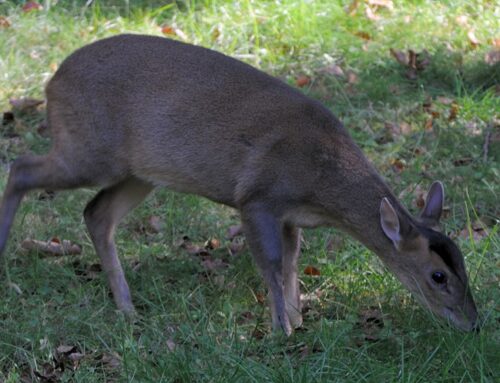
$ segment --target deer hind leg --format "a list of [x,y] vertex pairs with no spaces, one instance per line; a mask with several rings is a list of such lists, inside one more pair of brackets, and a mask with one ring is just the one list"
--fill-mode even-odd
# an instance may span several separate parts
[[114,240],[114,235],[116,227],[122,218],[142,201],[150,192],[153,188],[152,184],[143,181],[135,177],[131,177],[106,189],[101,190],[88,204],[84,212],[84,218],[97,253],[102,263],[102,267],[106,274],[113,296],[115,302],[119,310],[127,314],[131,314],[135,311],[132,303],[128,285],[125,278],[123,270],[118,257]]
[[286,224],[283,228],[283,266],[284,290],[286,310],[290,321],[293,328],[297,328],[301,326],[303,321],[301,311],[300,291],[298,279],[297,267],[298,259],[300,255],[300,229]]
[[85,184],[85,179],[76,172],[72,172],[63,161],[52,155],[39,156],[27,155],[18,158],[13,163],[11,167],[7,184],[5,189],[0,207],[0,254],[2,253],[6,245],[7,240],[16,212],[23,197],[30,190],[42,188],[56,190],[74,188]]
[[268,288],[269,293],[268,296],[271,310],[273,329],[276,330],[280,328],[289,336],[292,332],[292,328],[286,310],[284,291],[283,286],[282,263],[282,255],[283,251],[282,240],[281,224],[277,218],[267,209],[263,206],[254,204],[253,206],[247,206],[242,209],[242,220],[245,233],[252,254]]

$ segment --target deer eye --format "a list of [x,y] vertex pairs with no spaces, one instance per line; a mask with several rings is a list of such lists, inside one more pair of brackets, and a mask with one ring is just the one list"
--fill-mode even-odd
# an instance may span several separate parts
[[446,275],[442,272],[441,271],[437,271],[433,273],[432,276],[433,281],[437,283],[437,284],[441,284],[445,283],[446,279]]

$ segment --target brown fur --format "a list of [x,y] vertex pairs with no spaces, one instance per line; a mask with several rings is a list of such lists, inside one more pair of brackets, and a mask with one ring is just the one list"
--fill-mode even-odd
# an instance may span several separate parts
[[[475,324],[477,314],[467,286],[465,271],[459,277],[464,282],[447,295],[429,279],[436,267],[449,274],[448,279],[455,284],[454,275],[430,248],[419,228],[420,223],[402,207],[337,119],[322,105],[283,83],[243,63],[213,51],[158,37],[124,35],[98,41],[77,51],[65,60],[46,88],[48,124],[52,132],[53,146],[48,156],[21,156],[13,164],[0,210],[0,252],[4,248],[10,227],[19,203],[26,192],[36,188],[65,189],[88,186],[103,188],[85,209],[85,220],[109,281],[117,306],[126,312],[134,311],[129,291],[118,259],[113,239],[115,229],[122,217],[142,200],[156,186],[164,186],[177,191],[196,194],[239,209],[251,251],[269,289],[274,327],[281,327],[287,334],[302,323],[297,277],[300,228],[330,225],[343,229],[374,251],[413,293],[435,312],[450,319],[460,328],[471,329]],[[428,226],[435,222],[436,209],[428,211],[421,219]],[[431,200],[438,211],[442,187],[437,184]]]

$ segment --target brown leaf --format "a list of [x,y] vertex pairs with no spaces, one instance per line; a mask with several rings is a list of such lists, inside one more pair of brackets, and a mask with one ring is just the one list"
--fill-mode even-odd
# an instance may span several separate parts
[[301,88],[311,83],[311,79],[309,76],[305,75],[299,75],[296,79],[296,86]]
[[176,35],[175,31],[173,27],[168,25],[165,25],[161,27],[161,32],[165,35],[169,35],[174,36]]
[[480,42],[475,35],[474,30],[469,30],[467,34],[469,41],[473,47],[480,45]]
[[359,32],[355,32],[354,35],[361,38],[361,39],[369,41],[371,40],[371,37],[369,33],[362,31],[357,31]]
[[360,1],[358,0],[354,0],[349,4],[350,5],[346,7],[345,11],[351,16],[353,16],[356,12],[359,6]]
[[255,297],[258,303],[262,305],[266,303],[266,298],[264,294],[260,292],[256,292],[258,293],[255,293]]
[[448,115],[448,120],[451,121],[455,120],[458,114],[459,107],[457,103],[455,102],[454,101],[451,105],[450,110],[449,117]]
[[12,107],[13,110],[17,112],[24,113],[31,113],[36,112],[38,106],[44,103],[44,101],[42,100],[31,98],[22,98],[18,99],[10,99],[9,102]]
[[485,58],[484,59],[487,64],[492,66],[500,62],[500,49],[497,48],[490,51],[485,54]]
[[433,118],[431,115],[426,121],[424,125],[424,130],[427,131],[432,131],[433,129]]
[[393,57],[397,60],[397,62],[401,64],[401,65],[408,66],[409,62],[409,60],[407,54],[400,50],[395,50],[397,49],[390,48],[390,52]]
[[401,173],[405,168],[406,166],[403,160],[399,159],[393,159],[391,162],[392,167],[397,173]]
[[219,29],[217,28],[216,28],[212,31],[211,35],[212,41],[215,41],[220,37],[221,33]]
[[25,12],[38,11],[43,9],[43,6],[40,4],[34,1],[29,1],[25,3],[22,8],[23,12]]
[[8,19],[4,16],[0,16],[0,28],[9,28],[11,25]]
[[214,250],[220,248],[220,240],[216,239],[217,238],[214,238],[207,240],[204,245],[205,249],[210,250]]
[[304,274],[307,275],[313,276],[317,276],[321,275],[320,270],[313,266],[309,265],[304,269]]
[[22,242],[21,247],[29,251],[37,251],[44,254],[49,255],[77,255],[81,254],[82,250],[80,245],[75,244],[68,240],[64,240],[60,243],[52,240],[47,242],[31,239],[26,239]]

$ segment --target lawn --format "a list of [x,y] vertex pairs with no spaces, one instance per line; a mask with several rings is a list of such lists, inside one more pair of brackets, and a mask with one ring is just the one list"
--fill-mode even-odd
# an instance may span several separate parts
[[[459,244],[467,264],[471,286],[484,324],[480,333],[462,333],[426,312],[366,248],[335,229],[305,230],[300,267],[305,319],[303,328],[288,338],[270,331],[270,314],[265,302],[265,288],[241,236],[227,235],[240,221],[236,211],[197,197],[158,190],[124,220],[117,235],[117,244],[139,316],[133,324],[117,312],[82,218],[83,207],[97,192],[89,189],[51,193],[41,191],[28,194],[20,208],[0,268],[0,383],[35,382],[500,382],[500,240],[499,235],[500,119],[500,3],[495,0],[391,0],[171,1],[45,1],[40,3],[0,0],[0,112],[4,112],[0,134],[0,190],[4,190],[10,162],[23,152],[44,153],[51,141],[41,127],[45,105],[29,106],[25,98],[43,99],[44,85],[67,54],[89,42],[124,32],[160,35],[212,48],[244,61],[279,78],[325,104],[345,123],[346,128],[406,205],[416,215],[422,205],[424,193],[434,179],[444,182],[446,193],[444,229]],[[25,239],[67,241],[81,245],[81,255],[49,255],[23,249]]]

